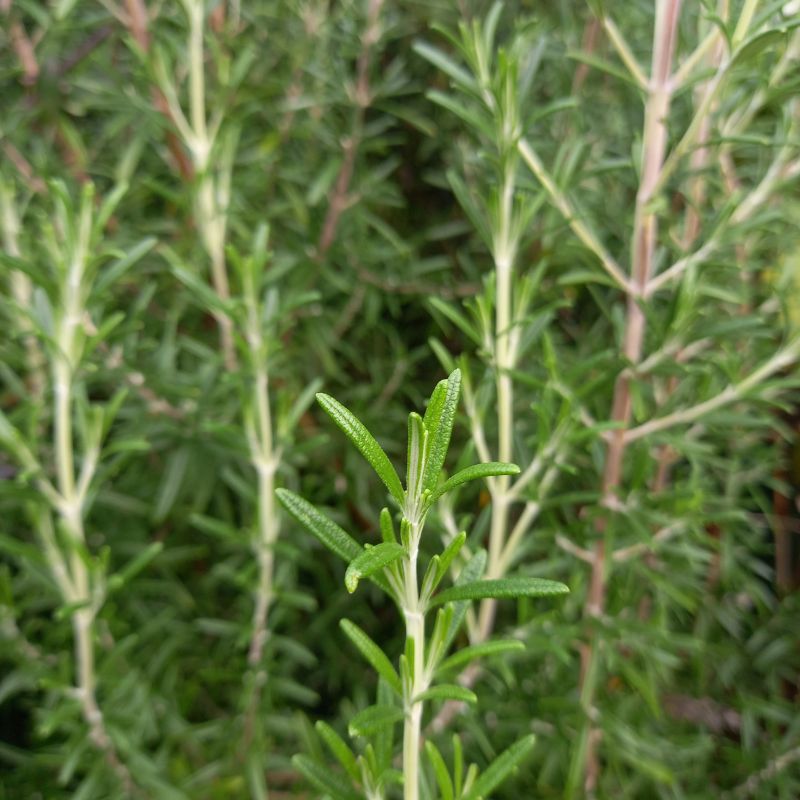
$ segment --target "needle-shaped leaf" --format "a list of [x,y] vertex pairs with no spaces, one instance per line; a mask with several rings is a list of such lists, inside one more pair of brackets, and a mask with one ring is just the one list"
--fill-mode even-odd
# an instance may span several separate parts
[[356,447],[362,455],[372,467],[395,499],[401,504],[405,501],[401,481],[386,454],[372,435],[362,423],[344,406],[329,395],[319,392],[316,397],[319,404]]
[[405,555],[405,549],[398,543],[385,542],[374,546],[363,549],[357,557],[351,562],[346,571],[345,578],[345,584],[348,592],[353,593],[356,589],[361,578],[369,577]]
[[432,741],[428,740],[425,743],[426,752],[433,767],[442,800],[454,800],[454,790],[452,780],[443,757]]
[[464,530],[451,540],[439,558],[437,575],[435,583],[438,584],[444,576],[449,568],[452,562],[463,546],[466,540],[467,535]]
[[374,705],[366,708],[352,717],[349,723],[348,729],[351,736],[368,736],[391,727],[396,723],[402,721],[405,713],[398,707],[389,705]]
[[433,492],[439,479],[439,475],[443,466],[449,445],[459,397],[461,375],[460,370],[455,369],[448,378],[440,416],[435,430],[430,434],[432,438],[429,447],[421,489]]
[[464,647],[442,662],[437,671],[445,671],[462,667],[473,660],[503,653],[525,650],[525,646],[521,641],[514,639],[489,641],[476,645]]
[[383,542],[395,542],[397,541],[392,518],[388,508],[383,508],[380,514],[380,526]]
[[340,527],[303,498],[295,493],[283,488],[277,488],[276,494],[281,503],[291,516],[327,547],[345,561],[350,562],[359,556],[363,549],[353,538]]
[[454,586],[441,592],[430,600],[432,606],[452,602],[493,598],[543,597],[563,595],[568,593],[569,589],[565,584],[555,581],[544,579],[524,577],[511,577],[502,579],[477,581]]
[[414,703],[432,700],[452,701],[476,703],[478,698],[476,694],[465,687],[453,684],[441,684],[430,688],[415,696],[412,701]]
[[402,694],[401,679],[388,658],[376,643],[358,626],[347,619],[343,619],[340,623],[342,629],[361,654],[397,694]]
[[418,490],[418,486],[424,466],[424,456],[426,433],[422,417],[413,411],[409,416],[408,421],[407,472],[406,479],[406,490],[410,497],[416,497]]
[[519,765],[531,752],[535,743],[535,736],[531,734],[521,739],[512,745],[493,761],[477,779],[465,797],[465,800],[488,800],[495,788],[501,784]]
[[464,68],[458,64],[448,55],[441,50],[423,41],[415,41],[412,46],[415,52],[448,75],[454,82],[464,88],[477,94],[479,90],[474,78]]
[[438,498],[460,485],[473,480],[503,475],[514,475],[519,474],[520,470],[518,466],[510,463],[496,462],[487,462],[474,465],[461,470],[453,475],[433,492],[430,498],[431,503],[435,502]]
[[333,755],[346,771],[351,778],[360,782],[361,776],[359,768],[354,754],[350,748],[333,728],[323,721],[318,721],[315,725],[316,730],[327,746]]
[[[479,579],[484,572],[487,558],[486,550],[481,549],[465,564],[456,580],[455,585],[469,584]],[[470,603],[466,600],[452,604],[453,612],[444,641],[442,652],[446,652],[462,623]]]
[[438,382],[432,393],[427,406],[423,420],[423,423],[428,433],[433,434],[438,426],[443,406],[447,388],[447,380],[443,380]]
[[307,756],[303,755],[297,755],[292,759],[292,763],[307,780],[322,793],[329,796],[335,800],[359,800],[359,794],[354,791],[352,787],[337,774],[317,763]]

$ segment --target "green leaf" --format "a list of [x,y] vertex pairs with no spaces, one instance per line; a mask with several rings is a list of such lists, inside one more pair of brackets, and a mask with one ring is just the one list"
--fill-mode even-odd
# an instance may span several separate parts
[[397,541],[391,514],[387,508],[383,508],[380,514],[380,526],[383,542],[395,542]]
[[426,690],[413,698],[412,703],[422,702],[430,700],[437,700],[446,701],[451,700],[461,702],[476,703],[478,698],[476,694],[465,687],[453,684],[440,684]]
[[428,740],[425,743],[426,752],[433,767],[442,800],[454,800],[454,793],[453,784],[448,771],[447,767],[441,754],[432,741]]
[[432,393],[427,406],[423,420],[423,424],[426,430],[432,435],[435,431],[439,424],[446,394],[447,384],[446,379],[438,382]]
[[341,628],[362,655],[391,688],[399,694],[402,694],[402,687],[400,677],[388,658],[377,644],[359,627],[349,620],[344,619],[339,622]]
[[332,754],[354,780],[360,782],[361,777],[354,753],[334,729],[329,725],[323,721],[317,721],[315,727],[318,733],[328,747]]
[[439,665],[438,670],[443,671],[460,668],[473,660],[502,653],[520,651],[525,649],[523,642],[515,639],[489,641],[479,644],[466,647],[453,654]]
[[95,282],[94,290],[101,296],[110,287],[129,269],[148,253],[159,241],[153,237],[147,237],[132,247],[111,264],[103,268]]
[[472,76],[449,56],[440,50],[422,41],[415,41],[412,46],[415,52],[445,73],[457,84],[470,91],[477,94],[479,90],[476,82]]
[[160,483],[160,489],[154,503],[155,507],[152,516],[152,521],[159,524],[165,520],[174,506],[181,492],[190,462],[191,450],[187,445],[174,451],[169,458],[164,477]]
[[460,551],[466,541],[467,535],[464,530],[452,539],[439,558],[438,569],[436,580],[437,585],[445,575],[455,557]]
[[407,465],[406,490],[409,496],[416,497],[418,493],[419,484],[424,464],[424,458],[426,431],[422,417],[413,411],[409,416],[408,423]]
[[778,43],[783,41],[786,37],[786,29],[770,29],[757,34],[741,44],[733,55],[729,68],[735,65],[740,66],[749,59],[754,59],[767,49],[774,50]]
[[451,477],[437,489],[433,493],[430,498],[431,503],[446,493],[467,482],[478,479],[503,475],[514,475],[519,474],[520,470],[518,466],[510,463],[494,462],[486,462],[468,467],[459,471]]
[[[439,298],[434,297],[427,300],[433,309],[439,312],[458,328],[478,346],[482,345],[480,332],[474,326],[462,313],[454,308],[449,304]],[[442,381],[436,388],[438,390],[439,386],[443,386],[441,397],[442,402],[444,398],[444,388],[446,388],[446,381]],[[428,419],[426,413],[426,426],[429,430],[433,430],[438,422],[432,426],[428,424]],[[433,396],[430,404],[433,405]]]
[[447,454],[458,402],[461,376],[460,369],[455,369],[448,378],[440,417],[433,433],[428,456],[426,462],[422,485],[423,490],[434,491]]
[[224,314],[230,316],[232,311],[231,302],[222,300],[219,295],[194,273],[185,267],[179,256],[168,247],[164,246],[159,250],[170,264],[173,273],[195,297],[199,304],[210,311]]
[[[484,571],[487,558],[486,550],[481,549],[472,557],[462,569],[455,583],[456,587],[466,584],[470,584],[480,578]],[[462,623],[469,606],[469,601],[461,601],[453,604],[453,614],[447,632],[442,652],[446,652]]]
[[304,499],[295,493],[283,488],[278,488],[275,493],[281,503],[291,516],[334,553],[347,562],[351,562],[361,554],[362,548],[352,537],[336,524]]
[[[374,746],[374,755],[377,762],[377,772],[384,772],[391,768],[394,751],[395,731],[394,726],[389,726],[384,728],[375,735],[366,749],[368,755],[371,747]],[[383,679],[379,679],[377,690],[377,696],[376,701],[378,705],[390,705],[393,701],[393,691]]]
[[535,736],[531,734],[521,739],[512,745],[493,761],[485,771],[479,776],[466,796],[464,800],[481,800],[490,798],[492,793],[519,765],[531,752],[535,743]]
[[400,708],[389,705],[374,705],[368,707],[355,715],[350,721],[348,729],[351,736],[366,736],[383,731],[404,719],[404,713]]
[[356,447],[382,480],[393,497],[402,505],[404,498],[404,494],[401,482],[395,470],[384,451],[366,427],[344,406],[335,399],[324,393],[318,393],[316,397],[319,404]]
[[401,545],[396,543],[385,542],[374,546],[368,546],[351,562],[346,571],[345,578],[345,584],[348,592],[352,594],[356,589],[361,578],[371,576],[405,555],[405,550]]
[[254,748],[247,758],[246,767],[247,784],[252,800],[268,800],[268,791],[266,785],[265,771],[261,762],[258,751]]
[[469,600],[480,600],[490,598],[546,597],[563,595],[569,593],[569,589],[565,584],[555,581],[537,578],[521,577],[510,577],[501,579],[477,581],[454,586],[441,592],[432,599],[431,605],[434,606],[450,602]]
[[163,542],[157,540],[145,548],[120,571],[109,578],[108,585],[109,591],[113,591],[122,587],[148,566],[149,563],[160,554],[163,549]]
[[463,770],[463,751],[460,737],[454,733],[452,738],[453,748],[453,766],[454,788],[456,797],[460,799],[462,792]]
[[489,119],[483,108],[465,104],[458,98],[450,94],[436,90],[429,90],[425,95],[427,99],[452,113],[472,127],[477,129],[488,138],[493,135],[490,117]]
[[335,800],[359,800],[359,796],[348,783],[329,769],[317,763],[307,756],[303,755],[297,755],[292,758],[292,763],[315,788],[328,795]]

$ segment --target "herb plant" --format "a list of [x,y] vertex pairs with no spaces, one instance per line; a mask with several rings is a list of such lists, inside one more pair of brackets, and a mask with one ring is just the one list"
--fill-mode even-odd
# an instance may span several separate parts
[[[664,0],[622,22],[609,3],[589,3],[586,40],[602,35],[608,56],[580,51],[571,89],[554,90],[543,28],[519,18],[503,31],[504,6],[495,2],[485,16],[437,30],[446,47],[419,41],[416,51],[445,75],[448,87],[429,90],[428,98],[455,117],[464,132],[445,177],[492,259],[483,293],[460,309],[452,303],[430,302],[446,333],[455,327],[475,346],[481,368],[467,402],[475,451],[488,461],[492,433],[503,458],[521,460],[523,478],[492,486],[490,570],[499,575],[533,543],[527,532],[549,504],[553,545],[589,569],[588,578],[570,578],[582,600],[583,631],[573,646],[580,656],[577,715],[564,780],[566,798],[631,791],[628,781],[616,785],[613,773],[625,761],[666,787],[678,780],[664,762],[657,723],[646,744],[632,734],[631,722],[604,704],[600,687],[620,673],[659,718],[659,682],[676,669],[667,633],[683,613],[698,610],[699,599],[673,597],[661,580],[672,581],[697,547],[703,562],[719,563],[715,513],[729,502],[741,510],[749,501],[719,475],[735,447],[719,439],[725,430],[733,441],[741,421],[734,408],[761,406],[795,385],[788,375],[800,354],[798,337],[778,334],[764,349],[753,345],[767,313],[752,279],[754,257],[770,247],[759,226],[789,223],[776,209],[782,187],[797,179],[797,107],[778,87],[797,58],[796,12],[789,8],[758,9],[759,3],[719,4],[718,13]],[[582,516],[576,519],[556,493],[564,471],[571,471]],[[625,132],[600,111],[608,101],[625,108],[634,139],[623,156]],[[693,598],[713,593],[718,573],[694,562]],[[455,356],[439,342],[433,342],[442,362],[475,373],[472,348]],[[591,304],[598,308],[596,340],[573,327]],[[742,108],[742,97],[753,89],[745,63],[760,63],[768,76]],[[556,792],[544,775],[561,775],[553,752],[541,772],[539,789]],[[471,635],[477,641],[490,631],[493,611],[488,605]],[[546,83],[551,100],[542,106],[529,100],[538,79]],[[605,74],[604,82],[579,92],[587,78],[586,64]],[[522,505],[507,543],[503,519],[517,502]],[[631,596],[655,579],[657,598]],[[775,425],[769,414],[752,418],[746,428]],[[743,144],[752,135],[762,137],[763,152]],[[781,110],[774,116],[763,113],[769,96]],[[532,249],[541,254],[534,264],[523,263]],[[600,131],[595,119],[608,119],[612,127]],[[462,677],[472,685],[479,673],[473,669]],[[652,62],[649,70],[638,62],[643,51]],[[630,663],[631,641],[642,664]],[[680,213],[670,206],[669,197],[681,198]],[[659,625],[651,617],[652,602],[660,609]],[[453,716],[445,712],[437,721],[442,728]],[[723,500],[716,487],[721,479],[727,486]],[[551,152],[552,172],[540,154]],[[761,594],[753,575],[749,591]],[[519,403],[516,388],[529,391]],[[738,355],[728,354],[732,336]],[[557,312],[568,322],[553,325]]]
[[[351,735],[390,736],[395,723],[403,721],[402,780],[404,800],[417,800],[420,795],[421,729],[425,703],[450,700],[477,702],[475,694],[462,686],[435,681],[439,675],[478,658],[521,647],[519,640],[492,640],[448,654],[471,600],[553,596],[569,592],[565,584],[545,579],[513,576],[500,579],[482,579],[487,555],[479,550],[463,565],[453,586],[436,592],[465,545],[467,534],[462,531],[441,553],[431,556],[425,565],[420,559],[426,518],[434,503],[453,489],[471,480],[518,474],[519,468],[509,463],[489,462],[464,468],[445,480],[441,479],[456,414],[461,378],[458,369],[435,387],[423,417],[413,411],[408,417],[406,488],[383,450],[362,423],[346,408],[327,394],[316,395],[320,405],[360,452],[384,484],[399,511],[399,537],[389,508],[382,509],[380,519],[382,543],[361,547],[349,534],[295,493],[279,488],[279,499],[293,518],[348,564],[344,579],[348,592],[354,592],[362,578],[370,578],[392,598],[404,620],[405,645],[397,670],[387,655],[361,628],[346,619],[342,623],[343,631],[381,677],[401,705],[384,690],[384,701],[362,710],[348,722]],[[533,736],[527,736],[499,756],[480,776],[473,767],[462,782],[460,758],[450,771],[433,743],[427,742],[427,751],[442,797],[485,798],[524,757],[533,745]],[[395,778],[390,761],[376,758],[377,744],[368,747],[359,761],[327,725],[319,729],[351,779],[361,785],[367,797],[379,797]],[[337,799],[351,796],[336,777],[329,776],[324,769],[301,757],[295,761],[313,784]],[[430,637],[426,637],[426,614],[438,608]]]
[[[502,798],[779,798],[800,797],[798,469],[798,237],[800,6],[796,0],[709,0],[393,3],[382,0],[3,0],[0,4],[0,651],[0,799],[280,800],[290,797],[395,797],[403,792],[402,730],[424,742],[404,787],[426,799],[477,794]],[[461,401],[448,468],[491,473],[457,485],[436,475],[434,404],[412,424],[412,476],[391,476],[409,446],[405,408],[423,408],[440,370],[460,373]],[[462,583],[510,577],[558,579],[571,588],[559,603],[452,598]],[[346,566],[298,529],[277,498],[283,486],[311,499],[354,538],[339,541]],[[334,401],[312,402],[322,386],[361,419],[387,454],[369,449],[386,486],[356,448],[342,448],[325,411],[345,420]],[[493,462],[519,464],[517,474],[493,474]],[[340,657],[349,640],[367,659]],[[525,766],[490,790],[506,767]]]

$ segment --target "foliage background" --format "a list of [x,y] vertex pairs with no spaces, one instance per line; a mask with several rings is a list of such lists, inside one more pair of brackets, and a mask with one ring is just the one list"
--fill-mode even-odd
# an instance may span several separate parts
[[[134,793],[90,737],[74,687],[72,609],[58,592],[36,531],[46,505],[35,479],[56,472],[50,371],[58,353],[59,259],[70,262],[69,223],[80,215],[82,185],[94,184],[93,213],[121,186],[120,199],[91,242],[94,284],[85,301],[90,323],[75,390],[76,463],[86,462],[85,408],[115,405],[85,511],[87,562],[104,598],[94,624],[98,700],[115,753],[145,797],[205,797],[314,796],[289,759],[298,751],[326,760],[308,720],[323,718],[343,732],[354,710],[373,701],[376,680],[345,646],[336,621],[346,614],[395,655],[401,640],[391,606],[342,592],[342,571],[286,519],[280,522],[267,644],[257,665],[248,661],[258,567],[259,490],[247,428],[258,363],[268,363],[277,483],[303,491],[362,541],[374,540],[384,494],[309,402],[319,385],[355,410],[396,461],[405,447],[404,419],[457,357],[474,378],[476,408],[490,443],[497,439],[495,292],[492,240],[504,154],[493,116],[447,70],[468,60],[440,33],[488,16],[486,2],[212,2],[202,13],[203,119],[220,122],[206,154],[176,123],[176,102],[197,134],[191,35],[193,2],[5,1],[2,57],[3,325],[0,407],[40,464],[26,470],[5,426],[0,464],[0,720],[1,798],[99,798]],[[707,162],[692,163],[696,140],[657,198],[659,271],[711,240],[716,246],[646,306],[645,356],[662,355],[632,389],[634,423],[693,408],[756,376],[732,401],[629,447],[607,546],[627,551],[609,576],[602,616],[585,614],[598,521],[605,517],[601,483],[614,387],[624,369],[625,299],[540,183],[517,159],[515,201],[527,222],[519,236],[514,289],[519,300],[524,276],[536,276],[530,303],[515,320],[524,344],[514,370],[514,459],[525,469],[557,435],[564,446],[549,454],[554,470],[526,490],[541,510],[514,559],[516,569],[565,581],[573,594],[551,610],[521,602],[501,610],[496,628],[524,639],[528,651],[489,665],[479,679],[479,708],[454,718],[469,758],[482,765],[526,731],[539,735],[533,758],[496,797],[562,797],[585,733],[599,741],[599,779],[592,791],[602,797],[797,797],[800,793],[798,700],[795,334],[797,322],[797,10],[792,3],[683,3],[676,57],[680,64],[716,29],[738,54],[712,107]],[[558,187],[621,263],[627,263],[643,152],[642,99],[590,4],[505,2],[496,35],[516,71],[509,105]],[[237,332],[233,369],[220,350],[219,318],[246,326],[246,258],[265,253],[256,231],[268,225],[270,254],[256,287],[264,351]],[[644,2],[627,4],[616,20],[638,63],[649,70],[655,10]],[[704,61],[672,100],[668,146],[674,148],[697,114],[697,93],[716,73]],[[465,489],[453,513],[475,548],[487,543],[491,502],[485,490]],[[590,641],[603,656],[595,693],[586,706],[578,644]],[[233,299],[222,303],[209,266],[223,252]],[[465,413],[456,434],[468,464],[476,460],[474,430]],[[436,102],[431,90],[464,104],[461,118]],[[425,59],[421,40],[448,54],[444,64]],[[491,91],[501,91],[501,60],[494,59]],[[752,6],[755,16],[737,41],[737,24]],[[223,216],[222,248],[207,236]],[[205,185],[216,199],[209,211],[200,200]],[[663,463],[670,478],[654,485]]]

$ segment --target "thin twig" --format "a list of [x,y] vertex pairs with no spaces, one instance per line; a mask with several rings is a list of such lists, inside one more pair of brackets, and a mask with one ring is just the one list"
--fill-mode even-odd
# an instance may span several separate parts
[[792,765],[800,760],[800,744],[770,761],[763,769],[749,777],[745,782],[732,792],[724,796],[728,798],[739,798],[756,796],[759,789],[764,783],[772,779]]
[[355,168],[356,157],[362,140],[365,111],[372,101],[372,94],[369,81],[373,48],[379,40],[381,35],[380,16],[384,0],[368,0],[367,25],[362,37],[362,47],[357,60],[355,89],[354,93],[355,109],[352,130],[342,142],[343,160],[329,199],[328,207],[316,248],[315,257],[318,262],[322,262],[333,244],[341,216],[351,202],[349,191]]
[[649,542],[642,542],[615,550],[612,555],[612,559],[619,564],[633,559],[645,553],[652,552],[660,545],[674,538],[684,530],[686,526],[683,522],[676,522],[657,531]]
[[602,23],[611,42],[623,62],[641,90],[646,90],[648,81],[646,76],[619,29],[610,17],[608,13],[602,15]]
[[[658,0],[653,38],[653,54],[644,119],[641,178],[636,200],[631,248],[631,278],[618,283],[627,290],[627,309],[622,350],[627,362],[635,366],[641,361],[646,324],[644,313],[638,301],[651,279],[658,233],[658,217],[652,201],[660,183],[667,143],[667,124],[672,95],[671,76],[682,0]],[[595,726],[592,713],[599,676],[599,644],[594,626],[590,626],[581,653],[582,660],[580,701],[585,717],[568,775],[566,796],[572,798],[579,790],[592,797],[599,781],[600,761],[597,754],[600,732]],[[617,495],[622,482],[624,457],[626,447],[625,430],[629,425],[632,413],[631,377],[623,371],[616,379],[610,418],[618,426],[613,430],[607,444],[601,491],[603,505],[609,509],[618,506]],[[603,516],[597,522],[598,539],[594,546],[590,584],[585,607],[585,616],[590,619],[602,616],[605,608],[608,566],[605,537],[609,516]]]
[[553,179],[545,169],[539,157],[525,139],[520,139],[518,149],[524,160],[548,194],[554,204],[581,242],[594,253],[605,270],[614,281],[616,285],[627,293],[636,296],[638,289],[624,274],[621,268],[584,221],[579,218],[572,204],[564,192],[558,187]]
[[678,425],[691,423],[714,411],[739,400],[752,389],[758,386],[770,377],[795,363],[800,357],[800,339],[796,339],[779,351],[764,364],[738,383],[729,385],[716,396],[694,406],[677,410],[663,417],[656,418],[624,432],[624,442],[629,444],[642,438]]

